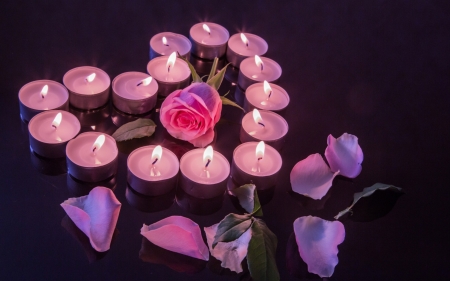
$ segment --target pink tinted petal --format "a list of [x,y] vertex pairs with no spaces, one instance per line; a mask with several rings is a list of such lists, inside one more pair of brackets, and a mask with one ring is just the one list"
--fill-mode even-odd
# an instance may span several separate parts
[[209,129],[206,133],[194,139],[189,140],[189,142],[193,144],[196,147],[205,147],[213,141],[214,137],[214,133],[213,129]]
[[320,154],[316,153],[311,155],[297,163],[293,168],[290,174],[290,180],[293,191],[317,200],[322,198],[328,191],[332,185],[332,181],[339,172],[333,173],[329,168]]
[[325,151],[325,155],[332,171],[335,172],[339,171],[339,174],[349,178],[354,178],[359,175],[362,169],[361,164],[363,160],[363,153],[361,148],[358,143],[358,139],[356,136],[349,134],[345,133],[336,140],[330,133],[327,140],[328,145]]
[[70,198],[62,203],[61,205],[68,215],[77,226],[81,230],[88,236],[92,246],[96,251],[103,252],[109,250],[112,237],[115,229],[121,206],[121,204],[116,198],[113,192],[109,188],[99,186],[92,189],[88,195],[76,198]]
[[192,83],[191,85],[184,89],[184,92],[187,92],[192,93],[199,97],[198,101],[201,101],[210,112],[215,112],[216,111],[219,104],[221,104],[220,96],[218,92],[212,87],[205,83]]
[[170,251],[175,252],[203,260],[209,260],[209,251],[202,238],[200,229],[198,224],[187,218],[180,216],[171,216],[148,226],[144,224],[141,230],[141,234],[154,244]]
[[329,277],[333,274],[335,266],[338,264],[338,250],[337,246],[343,242],[345,238],[345,229],[342,223],[338,221],[327,221],[317,217],[309,216],[304,216],[295,220],[293,225],[300,256],[308,266],[308,271],[318,275],[321,277]]

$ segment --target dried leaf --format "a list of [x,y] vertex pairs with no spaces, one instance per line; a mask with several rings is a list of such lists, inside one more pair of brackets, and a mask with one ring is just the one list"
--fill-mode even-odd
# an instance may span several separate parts
[[117,142],[124,141],[136,138],[139,138],[151,136],[155,132],[156,124],[150,119],[143,119],[141,118],[134,121],[125,124],[120,127],[116,130],[112,136]]

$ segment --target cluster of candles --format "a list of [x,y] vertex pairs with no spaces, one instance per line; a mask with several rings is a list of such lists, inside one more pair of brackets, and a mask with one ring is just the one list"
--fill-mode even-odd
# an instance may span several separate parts
[[147,66],[148,74],[137,72],[126,72],[119,75],[111,82],[107,73],[97,67],[83,66],[69,70],[63,77],[64,86],[54,81],[46,80],[33,81],[22,87],[19,92],[21,118],[28,123],[30,146],[36,154],[49,158],[66,158],[68,171],[76,179],[87,182],[96,182],[111,178],[118,170],[118,150],[115,139],[108,135],[97,132],[80,133],[80,121],[68,111],[69,105],[82,110],[90,110],[100,108],[108,102],[112,85],[112,102],[117,109],[127,114],[136,115],[147,113],[155,107],[157,96],[166,96],[175,90],[188,86],[190,81],[190,70],[188,64],[176,54],[188,59],[192,55],[207,60],[225,56],[234,67],[239,69],[238,86],[244,90],[246,97],[244,107],[248,113],[243,117],[240,135],[241,144],[234,150],[232,166],[225,157],[210,146],[189,151],[178,160],[173,152],[160,146],[145,146],[132,151],[127,160],[129,185],[139,193],[151,196],[166,194],[178,184],[186,193],[199,198],[211,198],[223,195],[227,187],[231,189],[246,183],[253,183],[261,190],[274,187],[282,162],[279,151],[282,147],[289,127],[282,115],[289,102],[289,96],[283,88],[275,84],[281,75],[281,68],[275,61],[262,56],[267,52],[268,46],[265,40],[255,34],[239,33],[229,37],[228,31],[218,24],[206,22],[192,26],[189,39],[182,35],[169,32],[158,33],[150,39],[150,60]]

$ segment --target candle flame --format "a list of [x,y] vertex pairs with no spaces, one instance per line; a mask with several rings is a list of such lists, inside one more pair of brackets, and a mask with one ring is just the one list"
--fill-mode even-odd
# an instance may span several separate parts
[[174,65],[176,60],[176,56],[177,54],[178,53],[174,52],[169,56],[166,66],[169,73],[171,69]]
[[41,91],[41,93],[40,93],[42,98],[43,98],[47,95],[48,91],[48,85],[44,85]]
[[257,55],[255,55],[255,63],[259,68],[260,66],[260,68],[262,72],[264,68],[264,64],[260,57]]
[[90,75],[86,77],[86,81],[88,82],[92,82],[95,78],[96,77],[96,73],[94,73],[90,74]]
[[264,90],[265,94],[269,97],[267,98],[270,98],[272,94],[272,88],[271,88],[269,83],[268,83],[265,79],[263,84],[264,84],[263,88],[264,86]]
[[253,118],[255,122],[256,123],[264,127],[265,127],[264,122],[263,124],[263,120],[258,110],[256,108],[254,109],[253,110]]
[[265,145],[264,141],[260,141],[256,147],[256,149],[255,154],[258,161],[262,160],[264,157],[265,149]]
[[211,32],[209,26],[207,24],[203,24],[203,30],[206,31],[210,36]]
[[242,34],[241,32],[240,36],[243,43],[248,47],[249,47],[249,41],[243,32]]
[[94,152],[94,153],[99,150],[100,150],[103,145],[105,141],[105,136],[104,134],[100,134],[102,135],[98,136],[92,147],[92,152]]
[[169,46],[168,43],[167,38],[164,36],[163,35],[162,42],[165,46]]
[[60,111],[55,117],[52,123],[52,128],[53,126],[56,130],[58,128],[60,124],[62,119],[62,115]]
[[161,158],[163,153],[161,145],[157,145],[154,149],[152,153],[151,159],[152,165],[156,164]]
[[210,145],[204,150],[203,157],[203,162],[205,166],[205,169],[210,164],[213,158],[213,149],[211,145]]
[[145,86],[149,85],[152,81],[152,77],[150,76],[140,81],[137,85],[138,86]]

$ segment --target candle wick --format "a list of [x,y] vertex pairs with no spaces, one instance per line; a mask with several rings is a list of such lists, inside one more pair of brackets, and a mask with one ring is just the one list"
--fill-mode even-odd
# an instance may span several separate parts
[[206,165],[205,163],[205,167],[206,169],[209,165],[211,161],[212,160],[208,159]]
[[169,46],[168,42],[167,44],[163,44],[168,47]]
[[261,72],[262,72],[264,68],[264,64],[262,63],[261,62],[260,69],[261,67]]
[[98,147],[94,146],[92,151],[95,152],[95,151],[97,148]]
[[257,161],[258,160],[259,161],[263,159],[262,157],[258,157]]
[[143,84],[143,81],[141,81],[135,86],[139,86]]
[[272,94],[272,92],[271,90],[268,96],[268,98],[270,98]]
[[266,126],[261,122],[258,122],[258,124],[264,127]]
[[41,96],[43,100],[45,97],[42,93]]
[[152,165],[155,165],[156,163],[159,159],[157,157],[152,163]]
[[58,128],[56,126],[52,124],[52,128],[53,126],[56,130]]
[[247,48],[249,47],[248,41],[246,44]]
[[170,73],[171,67],[169,64],[168,69],[168,73]]

